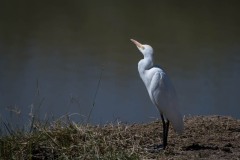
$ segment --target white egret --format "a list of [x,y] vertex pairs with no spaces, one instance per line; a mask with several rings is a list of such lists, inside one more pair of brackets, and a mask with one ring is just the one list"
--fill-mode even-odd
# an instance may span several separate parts
[[144,83],[147,89],[149,95],[152,102],[157,108],[160,113],[163,125],[163,136],[162,138],[163,142],[162,146],[164,150],[165,149],[167,145],[167,141],[169,126],[169,121],[171,122],[174,129],[177,133],[182,133],[184,128],[183,119],[178,109],[178,103],[176,93],[174,87],[169,78],[164,70],[159,67],[155,66],[154,67],[153,49],[151,46],[142,44],[133,39],[130,40],[135,44],[142,54],[143,54],[144,58],[139,61],[138,65],[138,69],[140,76]]

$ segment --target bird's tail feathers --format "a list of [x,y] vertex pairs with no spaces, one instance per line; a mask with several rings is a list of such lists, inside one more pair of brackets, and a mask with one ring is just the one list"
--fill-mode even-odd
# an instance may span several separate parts
[[173,127],[173,128],[177,134],[182,134],[184,130],[184,125],[183,118],[181,114],[181,113],[176,110],[173,112],[168,112],[167,111],[166,116],[171,123]]

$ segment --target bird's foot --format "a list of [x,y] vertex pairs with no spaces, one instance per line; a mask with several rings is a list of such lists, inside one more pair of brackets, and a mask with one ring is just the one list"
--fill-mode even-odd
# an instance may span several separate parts
[[166,148],[162,145],[164,144],[155,144],[150,146],[149,145],[146,149],[145,147],[145,150],[151,153],[155,153],[163,150]]

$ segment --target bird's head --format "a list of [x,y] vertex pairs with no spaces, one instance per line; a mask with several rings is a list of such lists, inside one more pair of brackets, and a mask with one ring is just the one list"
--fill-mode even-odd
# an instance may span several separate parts
[[150,45],[142,44],[137,41],[133,39],[130,39],[137,47],[144,56],[144,57],[148,56],[152,56],[153,54],[153,49]]

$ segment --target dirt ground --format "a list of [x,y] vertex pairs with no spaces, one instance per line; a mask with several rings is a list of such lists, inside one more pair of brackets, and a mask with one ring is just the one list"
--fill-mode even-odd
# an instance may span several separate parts
[[[145,153],[141,155],[143,159],[206,159],[232,159],[240,160],[240,120],[234,119],[232,117],[214,116],[194,116],[192,117],[188,117],[184,119],[185,129],[184,134],[180,135],[175,134],[171,127],[170,129],[167,149],[163,151],[156,151],[151,149],[150,142],[146,145]],[[158,121],[146,126],[143,130],[151,130],[156,132],[149,133],[149,140],[156,140],[151,143],[161,143],[161,136],[157,137],[158,131],[161,125]],[[161,130],[159,134],[161,134]]]
[[107,124],[103,126],[96,125],[98,126],[76,124],[72,122],[66,123],[65,127],[62,123],[52,123],[48,128],[44,125],[36,126],[36,131],[28,134],[21,133],[7,137],[0,138],[0,159],[34,159],[38,160],[53,159],[134,159],[159,159],[167,160],[184,159],[188,160],[193,159],[207,159],[211,160],[215,159],[222,160],[228,159],[235,160],[240,160],[240,121],[231,117],[221,116],[189,116],[184,118],[185,129],[183,135],[177,135],[173,130],[171,124],[170,127],[168,141],[168,145],[165,151],[155,147],[156,145],[162,144],[162,124],[160,120],[145,124],[126,124],[122,123],[112,124]]

